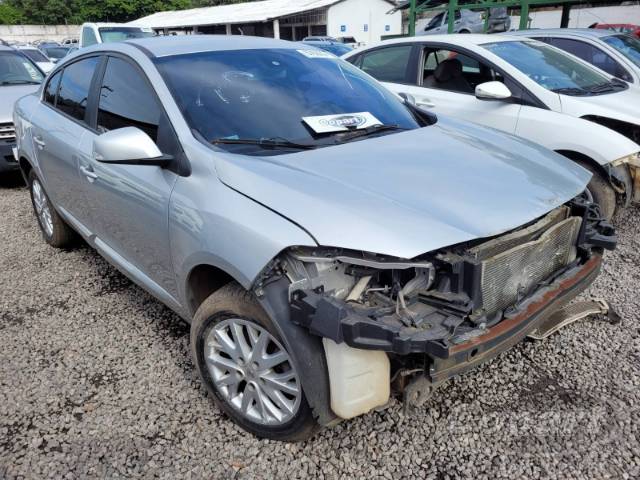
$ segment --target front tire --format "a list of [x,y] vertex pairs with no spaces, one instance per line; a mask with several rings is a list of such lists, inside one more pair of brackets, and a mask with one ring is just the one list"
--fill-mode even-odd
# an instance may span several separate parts
[[67,248],[72,245],[77,238],[75,233],[64,221],[56,211],[44,189],[43,184],[32,169],[28,177],[29,188],[33,207],[41,231],[46,242],[50,245],[56,248]]
[[586,165],[582,165],[593,174],[592,178],[586,188],[591,192],[594,202],[600,206],[600,211],[603,217],[608,220],[612,219],[616,212],[616,194],[615,192],[607,180],[602,177],[600,173]]
[[296,370],[294,363],[274,325],[252,294],[233,281],[209,296],[197,310],[191,326],[191,349],[198,373],[217,406],[242,428],[259,437],[288,441],[300,441],[311,437],[319,428],[305,397],[299,376],[304,373]]

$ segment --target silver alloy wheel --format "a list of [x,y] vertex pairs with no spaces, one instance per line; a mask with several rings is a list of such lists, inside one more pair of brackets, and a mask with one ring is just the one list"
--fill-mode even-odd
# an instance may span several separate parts
[[289,355],[279,342],[266,329],[255,323],[240,318],[230,318],[222,321],[213,326],[206,335],[204,355],[208,370],[218,391],[231,406],[249,420],[264,425],[283,425],[295,416],[300,407],[302,394],[299,379]]
[[49,203],[39,180],[34,179],[32,183],[32,191],[35,209],[39,220],[42,227],[48,237],[53,236],[53,222]]

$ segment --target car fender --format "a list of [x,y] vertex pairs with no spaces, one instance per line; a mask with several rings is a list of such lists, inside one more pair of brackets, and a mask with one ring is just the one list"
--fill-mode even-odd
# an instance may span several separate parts
[[540,144],[553,151],[572,151],[583,155],[604,166],[614,161],[640,151],[640,145],[613,130],[589,121],[553,111],[524,106],[521,110],[515,134]]
[[17,101],[14,106],[13,117],[13,121],[16,131],[16,146],[18,159],[24,159],[37,171],[39,171],[37,156],[33,140],[31,119],[39,104],[39,92],[26,96]]
[[223,184],[218,178],[210,161],[206,164],[194,160],[192,175],[178,179],[171,196],[169,214],[169,233],[173,263],[181,304],[188,305],[188,278],[194,268],[201,265],[208,265],[223,271],[246,289],[251,289],[256,279],[269,263],[285,249],[292,246],[318,246],[313,237],[288,219],[265,206]]

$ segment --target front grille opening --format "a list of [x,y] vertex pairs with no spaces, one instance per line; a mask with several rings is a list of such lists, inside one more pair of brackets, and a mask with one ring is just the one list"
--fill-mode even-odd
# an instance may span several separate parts
[[16,137],[15,132],[15,128],[13,123],[9,122],[10,123],[0,123],[0,141],[13,141]]
[[484,313],[490,315],[514,305],[533,291],[538,285],[575,260],[577,253],[576,244],[582,222],[582,218],[569,216],[569,209],[564,206],[551,212],[537,222],[528,227],[494,239],[472,248],[469,252],[475,260],[480,262],[480,289]]

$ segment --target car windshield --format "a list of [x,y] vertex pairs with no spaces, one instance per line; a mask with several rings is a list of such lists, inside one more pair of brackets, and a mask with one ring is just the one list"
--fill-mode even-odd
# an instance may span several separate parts
[[139,28],[140,27],[103,27],[98,29],[103,43],[124,41],[130,39],[151,37],[155,35],[153,31]]
[[617,89],[621,87],[617,84],[612,84],[609,78],[597,69],[575,59],[570,55],[558,49],[539,42],[527,41],[509,41],[484,44],[483,47],[512,65],[544,88],[554,92],[570,95],[593,95],[608,92],[607,88]]
[[48,57],[54,59],[58,60],[64,57],[68,54],[69,50],[69,48],[65,47],[45,47],[47,48],[43,48],[43,49]]
[[[375,118],[372,126],[386,125],[385,132],[417,128],[421,126],[406,106],[394,95],[368,76],[350,64],[322,51],[309,47],[297,49],[267,49],[205,52],[164,57],[155,60],[186,120],[201,139],[218,144],[223,148],[238,152],[242,140],[277,142],[317,147],[338,144],[341,136],[359,136],[360,132],[348,133],[317,127],[326,120],[318,117],[330,115],[346,118]],[[248,152],[245,144],[242,153],[259,154],[255,147]],[[270,154],[284,153],[284,149]],[[335,127],[331,122],[324,126]]]
[[603,39],[603,41],[618,51],[634,63],[635,65],[640,66],[640,40],[627,35],[612,35]]
[[17,53],[9,52],[0,52],[0,85],[10,85],[37,84],[41,83],[43,79],[43,75],[37,67],[25,56]]
[[34,48],[35,49],[22,49],[21,52],[35,62],[49,62],[49,60],[43,53],[38,50]]
[[322,44],[314,45],[315,47],[329,52],[337,56],[341,56],[353,50],[350,46],[344,44],[336,43],[328,43],[326,44]]

